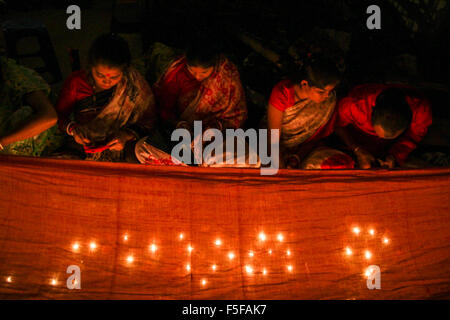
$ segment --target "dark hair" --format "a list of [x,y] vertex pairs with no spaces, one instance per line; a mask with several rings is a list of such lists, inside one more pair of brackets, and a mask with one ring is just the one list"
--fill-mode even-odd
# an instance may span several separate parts
[[372,124],[381,126],[385,132],[386,137],[392,136],[398,132],[403,131],[410,125],[412,118],[412,112],[410,107],[406,100],[405,94],[399,88],[389,88],[380,93],[376,99],[376,103],[372,111]]
[[324,89],[327,85],[339,83],[341,76],[335,62],[330,59],[321,57],[304,62],[302,67],[298,70],[294,72],[289,76],[290,80],[297,84],[304,80],[306,80],[310,86],[319,88]]
[[193,66],[197,66],[207,68],[211,67],[215,65],[219,59],[220,53],[220,48],[217,42],[211,34],[210,36],[210,32],[203,32],[198,34],[190,41],[185,52],[187,64]]
[[88,59],[88,63],[90,67],[95,66],[99,64],[103,64],[109,67],[114,67],[119,68],[122,70],[128,68],[131,62],[131,56],[128,44],[126,40],[119,36],[115,34],[104,34],[95,39],[89,50]]

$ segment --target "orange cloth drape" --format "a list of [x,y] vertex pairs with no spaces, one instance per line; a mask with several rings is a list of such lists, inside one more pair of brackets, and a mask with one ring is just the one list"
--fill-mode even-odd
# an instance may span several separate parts
[[[0,156],[0,298],[7,299],[253,299],[375,299],[450,298],[450,169],[407,170],[395,171],[299,171],[281,170],[277,176],[261,176],[258,169],[234,169],[151,166]],[[381,290],[368,290],[364,270],[370,265],[379,265],[381,272]],[[75,264],[81,269],[81,289],[68,290],[66,268]],[[373,253],[370,261],[365,258],[366,249]],[[357,236],[353,231],[354,227],[361,228]],[[91,242],[97,243],[93,251],[89,246]],[[352,250],[352,255],[346,255],[346,247]],[[76,243],[80,246],[76,251],[72,246]],[[235,258],[228,258],[231,251]],[[126,261],[132,255],[133,262]]]

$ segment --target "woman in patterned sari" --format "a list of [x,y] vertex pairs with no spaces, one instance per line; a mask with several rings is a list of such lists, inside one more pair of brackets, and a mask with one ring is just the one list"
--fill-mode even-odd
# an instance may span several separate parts
[[14,60],[1,56],[0,59],[0,153],[27,156],[47,156],[62,143],[63,134],[60,134],[56,124],[57,116],[53,106],[49,100],[48,96],[50,92],[50,88],[46,82],[34,71],[17,64]]
[[[268,105],[268,129],[280,129],[280,167],[296,168],[300,167],[309,168],[305,160],[318,146],[321,140],[333,133],[336,120],[336,94],[334,90],[339,82],[339,73],[335,64],[327,59],[321,58],[306,63],[300,71],[289,78],[278,83],[272,91]],[[351,166],[351,158],[336,151],[338,154],[335,158],[337,168],[346,167],[348,162]]]
[[144,78],[130,64],[131,59],[128,45],[126,41],[120,37],[110,34],[100,36],[95,40],[90,49],[88,58],[89,68],[75,72],[66,80],[61,92],[56,108],[59,118],[58,122],[61,129],[73,138],[69,140],[69,149],[73,152],[77,150],[80,157],[90,160],[111,161],[115,162],[126,160],[125,148],[133,145],[132,141],[139,139],[141,134],[152,126],[154,118],[154,98],[151,89]]
[[240,79],[239,73],[235,65],[223,55],[219,53],[209,41],[200,37],[191,42],[185,54],[179,55],[171,48],[159,43],[153,45],[147,58],[147,78],[153,85],[157,105],[158,115],[161,123],[158,134],[151,136],[139,142],[136,147],[136,155],[140,163],[159,162],[157,158],[161,156],[160,149],[155,156],[152,146],[159,145],[166,152],[165,159],[170,157],[170,136],[173,130],[181,127],[189,130],[192,136],[194,120],[202,121],[203,132],[210,128],[221,130],[241,128],[247,116],[247,109],[244,91]]

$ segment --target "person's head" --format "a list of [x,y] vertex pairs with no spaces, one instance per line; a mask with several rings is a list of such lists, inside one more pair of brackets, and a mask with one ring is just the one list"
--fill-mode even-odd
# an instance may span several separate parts
[[319,58],[305,64],[302,69],[291,76],[291,80],[296,84],[302,93],[303,96],[317,103],[321,103],[327,99],[331,93],[340,82],[340,74],[334,62],[325,58]]
[[385,90],[379,94],[376,100],[376,103],[372,111],[372,124],[376,133],[380,138],[387,139],[395,139],[405,131],[410,125],[412,118],[412,111],[406,100],[405,95],[400,89],[395,88],[391,88]]
[[189,71],[198,81],[202,81],[209,77],[214,71],[214,69],[219,59],[220,53],[216,44],[207,37],[203,36],[200,36],[192,40],[186,50],[186,57],[187,67]]
[[97,87],[104,90],[109,89],[121,81],[124,73],[130,65],[131,61],[131,56],[128,44],[123,38],[113,34],[105,34],[98,37],[93,43],[90,48],[88,56],[88,64],[93,78]]

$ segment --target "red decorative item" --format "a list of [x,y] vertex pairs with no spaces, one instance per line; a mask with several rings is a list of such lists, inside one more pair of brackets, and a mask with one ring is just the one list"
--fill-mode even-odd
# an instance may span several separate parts
[[110,146],[106,145],[104,146],[83,146],[84,148],[85,153],[97,153],[102,152],[110,148]]

